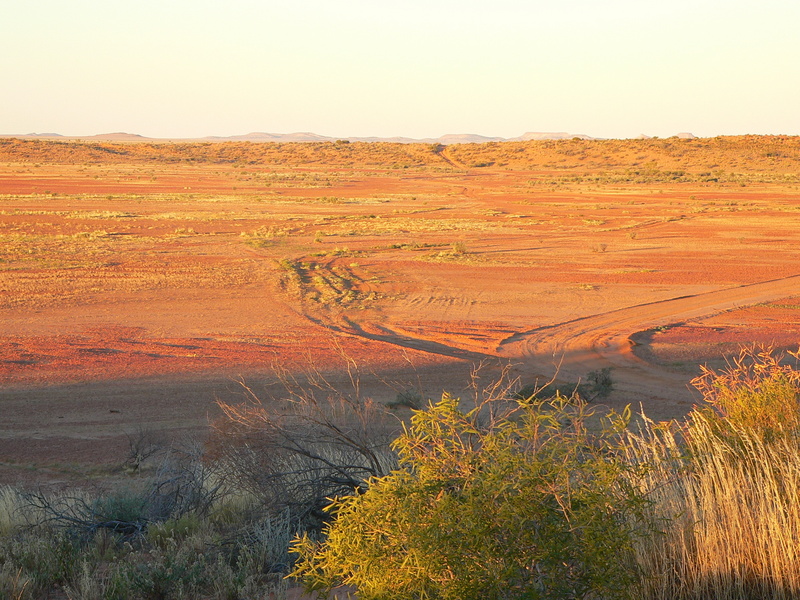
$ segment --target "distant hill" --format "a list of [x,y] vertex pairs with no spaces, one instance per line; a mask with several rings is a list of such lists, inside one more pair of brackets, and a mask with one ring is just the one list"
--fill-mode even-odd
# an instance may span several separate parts
[[379,137],[375,136],[365,137],[352,136],[343,138],[329,137],[307,132],[284,134],[277,134],[256,132],[243,135],[223,137],[211,136],[201,139],[208,141],[298,142],[329,142],[341,139],[352,142],[393,143],[437,143],[445,145],[507,141],[526,141],[530,139],[560,139],[576,137],[583,139],[594,139],[587,136],[562,133],[547,133],[525,134],[517,138],[506,139],[508,138],[484,136],[475,134],[448,134],[435,138],[413,138],[400,136],[390,137]]
[[[448,134],[435,138],[412,138],[400,136],[390,137],[363,137],[355,136],[340,138],[321,135],[310,132],[299,132],[284,134],[261,132],[253,132],[241,135],[227,136],[208,136],[200,138],[150,138],[131,133],[117,132],[88,136],[66,136],[55,133],[32,133],[21,135],[0,135],[0,137],[30,139],[89,140],[129,142],[244,142],[274,142],[278,143],[293,142],[334,142],[342,139],[351,142],[387,143],[400,143],[409,144],[420,143],[449,145],[456,144],[478,144],[490,142],[515,142],[574,139],[589,140],[597,140],[603,138],[595,138],[587,135],[564,132],[527,132],[519,136],[511,138],[493,137],[474,134]],[[682,139],[695,139],[694,134],[683,132],[673,136]],[[651,139],[643,134],[636,139]]]
[[542,132],[527,132],[521,136],[505,140],[508,141],[535,141],[548,140],[571,139],[577,138],[584,140],[589,140],[598,139],[582,134],[574,134],[563,132],[552,133]]
[[216,136],[208,136],[200,139],[199,141],[243,141],[266,142],[305,142],[332,141],[336,139],[308,132],[301,132],[286,134],[277,134],[261,132],[248,133],[248,134],[224,137]]
[[435,141],[442,144],[480,143],[499,141],[504,141],[504,138],[496,137],[489,137],[472,134],[449,134],[440,137]]
[[[681,132],[671,137],[682,139],[698,139],[694,134],[687,132]],[[645,140],[654,139],[654,136],[649,136],[645,134],[641,134],[633,139]]]
[[121,132],[101,134],[86,137],[85,139],[89,139],[107,141],[135,141],[140,142],[149,140],[150,139],[140,135]]

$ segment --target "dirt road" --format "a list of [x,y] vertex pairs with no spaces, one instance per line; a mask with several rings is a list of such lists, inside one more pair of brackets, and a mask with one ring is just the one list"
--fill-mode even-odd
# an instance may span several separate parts
[[742,306],[760,303],[800,293],[800,275],[785,278],[638,305],[515,334],[503,341],[497,349],[498,354],[514,361],[522,361],[522,372],[552,374],[558,371],[559,378],[573,381],[596,369],[612,366],[616,403],[644,403],[654,418],[674,412],[674,403],[684,403],[687,409],[696,395],[689,388],[686,372],[677,372],[645,362],[635,355],[631,335],[639,331],[695,319]]

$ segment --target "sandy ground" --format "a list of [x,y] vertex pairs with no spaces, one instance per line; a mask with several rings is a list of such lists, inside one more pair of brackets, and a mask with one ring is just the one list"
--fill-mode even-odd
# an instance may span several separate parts
[[299,374],[311,364],[347,386],[341,374],[347,360],[359,365],[364,393],[385,401],[410,388],[434,399],[445,390],[463,394],[473,365],[484,364],[487,381],[508,363],[522,384],[550,379],[575,382],[597,368],[611,367],[615,385],[609,405],[641,404],[653,419],[682,417],[699,398],[689,384],[700,362],[718,363],[744,343],[764,342],[795,349],[800,339],[800,192],[796,185],[773,183],[567,183],[532,185],[561,171],[466,167],[452,152],[453,162],[437,168],[335,168],[323,165],[45,164],[0,163],[0,482],[68,481],[107,476],[124,460],[129,437],[146,428],[173,437],[201,435],[219,412],[216,402],[243,400],[242,381],[263,396],[280,395],[276,366]]

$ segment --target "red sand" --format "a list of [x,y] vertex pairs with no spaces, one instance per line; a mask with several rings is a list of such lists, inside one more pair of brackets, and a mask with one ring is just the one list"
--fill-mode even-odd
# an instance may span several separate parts
[[202,431],[217,412],[215,401],[242,399],[241,377],[261,390],[275,392],[274,364],[296,370],[310,362],[328,373],[342,372],[344,354],[362,367],[365,390],[383,400],[412,385],[431,398],[446,390],[462,393],[472,364],[513,364],[523,383],[554,375],[572,382],[594,369],[612,365],[617,386],[609,404],[642,403],[655,418],[680,417],[697,398],[688,385],[698,363],[735,351],[740,343],[766,342],[790,348],[800,341],[800,260],[800,193],[793,185],[667,183],[530,186],[530,181],[564,175],[556,170],[347,168],[316,165],[42,164],[38,167],[12,162],[0,164],[0,375],[4,420],[0,435],[0,482],[87,476],[91,463],[120,463],[128,434],[143,426],[166,432]]

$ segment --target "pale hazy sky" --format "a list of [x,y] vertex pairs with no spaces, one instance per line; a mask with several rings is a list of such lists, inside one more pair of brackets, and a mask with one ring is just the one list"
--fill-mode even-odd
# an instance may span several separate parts
[[666,136],[687,131],[699,136],[738,134],[800,134],[800,0],[65,0],[0,0],[0,133],[56,132],[76,136],[121,131],[156,137],[189,137],[242,134],[255,131],[282,133],[308,131],[331,136],[361,135],[433,137],[452,132],[512,137],[528,131],[565,131],[601,137]]

